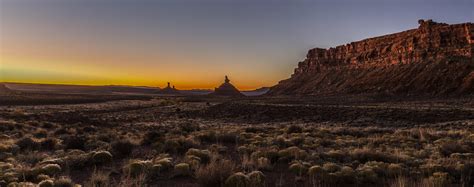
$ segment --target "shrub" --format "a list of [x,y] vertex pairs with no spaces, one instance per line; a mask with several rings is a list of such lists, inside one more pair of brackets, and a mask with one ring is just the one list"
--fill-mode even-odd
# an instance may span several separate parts
[[93,162],[97,164],[103,164],[108,163],[112,161],[112,156],[113,158],[112,154],[107,151],[97,151],[99,152],[94,152],[93,156],[92,157]]
[[36,141],[29,137],[25,137],[17,141],[16,144],[17,145],[23,150],[36,150],[38,149],[40,145],[39,142]]
[[378,161],[391,163],[397,161],[398,159],[394,156],[387,154],[364,148],[365,149],[357,149],[351,152],[351,156],[353,160],[357,160],[363,163],[370,161]]
[[340,166],[334,163],[329,162],[324,164],[323,165],[323,169],[328,172],[331,173],[336,172],[340,170]]
[[378,181],[378,177],[377,174],[372,168],[368,167],[357,168],[357,178],[363,183],[376,183]]
[[164,169],[162,165],[160,164],[155,164],[151,166],[149,173],[152,176],[158,176]]
[[171,158],[162,158],[158,160],[154,163],[156,164],[160,164],[162,166],[162,170],[167,170],[172,168],[173,166],[173,162],[172,164]]
[[53,187],[54,185],[54,184],[53,180],[49,179],[45,179],[47,180],[42,180],[38,185],[38,187]]
[[197,180],[200,185],[200,186],[211,187],[223,186],[225,180],[232,174],[235,167],[234,163],[232,161],[228,160],[213,160],[207,165],[203,167],[201,167],[197,170],[196,175]]
[[141,144],[144,145],[150,145],[155,143],[156,142],[163,140],[164,135],[165,134],[159,131],[150,131],[146,133],[142,140]]
[[48,175],[44,174],[39,174],[36,178],[37,181],[41,181],[51,179]]
[[192,139],[190,138],[178,137],[180,138],[175,138],[166,140],[164,144],[161,145],[161,151],[167,152],[168,153],[172,153],[176,154],[177,153],[181,154],[185,152],[189,149],[191,148],[198,147],[198,143]]
[[241,172],[237,172],[227,178],[225,182],[225,187],[248,187],[250,183],[250,181],[249,177]]
[[199,157],[192,155],[187,155],[185,158],[186,163],[188,163],[192,169],[196,169],[199,168],[199,167],[201,163],[201,159]]
[[320,181],[323,179],[326,173],[326,172],[322,167],[318,166],[311,166],[308,170],[308,174],[310,178],[311,182]]
[[191,172],[190,165],[186,163],[180,163],[176,165],[175,166],[174,168],[175,176],[186,176],[190,175]]
[[74,184],[70,178],[66,177],[62,177],[54,181],[54,187],[74,187]]
[[42,150],[55,150],[56,147],[58,143],[57,139],[53,138],[47,138],[40,142],[40,146]]
[[47,137],[48,133],[46,130],[38,130],[34,135],[34,137],[39,138],[43,138]]
[[191,156],[189,155],[195,156],[200,158],[200,162],[206,164],[204,163],[208,163],[210,161],[211,155],[209,151],[207,150],[201,150],[193,148],[191,148],[186,152],[186,156]]
[[237,133],[231,132],[223,132],[225,133],[220,132],[222,133],[217,134],[216,139],[218,143],[225,143],[234,144],[238,142],[239,137]]
[[393,164],[393,163],[388,165],[388,170],[387,172],[389,176],[398,176],[402,175],[403,171],[403,169],[401,165],[399,164]]
[[111,150],[114,155],[118,158],[123,158],[127,156],[131,153],[133,149],[136,145],[130,142],[129,140],[125,139],[123,140],[118,140],[111,143],[112,150]]
[[292,163],[289,167],[289,170],[296,175],[301,176],[306,174],[308,168],[302,164],[298,162],[293,164]]
[[465,145],[462,144],[458,142],[452,141],[447,141],[449,142],[445,142],[439,146],[439,152],[444,156],[449,156],[453,153],[468,153],[470,149]]
[[144,161],[137,160],[133,161],[129,161],[131,162],[125,167],[125,171],[128,175],[133,176],[135,177],[145,173],[148,172],[148,168],[150,164],[151,166],[151,162],[147,161]]
[[278,156],[279,156],[281,160],[288,161],[290,161],[294,159],[299,159],[304,160],[308,155],[308,153],[306,151],[299,148],[295,146],[292,146],[278,152]]
[[300,133],[304,130],[299,126],[295,125],[290,125],[292,126],[288,127],[287,133],[289,134],[294,133]]
[[41,169],[42,173],[46,174],[50,176],[53,176],[60,173],[62,169],[61,169],[60,165],[56,164],[48,164],[44,166]]
[[87,186],[96,187],[106,187],[110,186],[109,174],[105,172],[100,172],[94,171],[91,176],[88,182],[90,184]]
[[268,171],[272,169],[272,166],[270,160],[264,157],[261,157],[257,159],[257,168],[262,170],[266,170]]
[[440,186],[438,187],[447,186],[449,184],[448,175],[448,173],[444,172],[435,172],[429,179],[430,182],[435,186]]
[[253,187],[264,187],[265,185],[265,176],[262,172],[258,171],[253,171],[248,174],[247,175],[250,180],[250,186]]

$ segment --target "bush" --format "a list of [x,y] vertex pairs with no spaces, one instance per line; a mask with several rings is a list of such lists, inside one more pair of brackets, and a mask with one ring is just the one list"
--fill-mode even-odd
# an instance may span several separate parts
[[173,166],[173,162],[172,164],[171,158],[162,158],[158,160],[154,163],[157,164],[158,164],[162,166],[162,170],[167,170],[172,168]]
[[185,158],[186,163],[188,163],[192,169],[196,169],[199,168],[199,167],[201,163],[201,159],[199,157],[192,155],[187,155]]
[[353,160],[357,160],[363,163],[370,161],[378,161],[390,163],[397,162],[395,161],[400,160],[394,156],[384,153],[373,151],[375,150],[365,149],[357,149],[351,152],[351,156]]
[[280,150],[278,153],[278,157],[279,155],[280,159],[286,161],[290,161],[294,159],[298,159],[303,160],[308,156],[308,153],[306,151],[299,148],[295,146],[291,147],[289,147],[283,150]]
[[232,174],[235,167],[234,163],[232,161],[228,160],[213,160],[207,165],[198,169],[196,173],[196,177],[200,186],[209,187],[216,187],[221,186],[223,185],[225,180]]
[[106,187],[110,185],[109,177],[108,173],[102,172],[93,171],[95,172],[92,174],[87,186],[96,187]]
[[133,161],[129,161],[131,162],[125,167],[125,171],[128,175],[133,176],[138,176],[144,173],[146,173],[148,172],[148,168],[151,164],[152,163],[148,161],[144,161],[137,160]]
[[175,166],[174,168],[175,176],[189,176],[191,172],[190,165],[186,163],[180,163],[176,165]]
[[66,177],[62,177],[54,181],[54,187],[74,187],[74,184],[70,178]]
[[262,172],[258,171],[252,171],[251,173],[247,174],[247,175],[250,180],[250,186],[253,187],[264,187],[265,185],[265,176]]
[[141,144],[144,145],[151,145],[159,141],[163,140],[164,134],[162,132],[158,131],[150,131],[146,133],[142,140]]
[[60,173],[62,169],[61,169],[60,165],[56,164],[48,164],[42,167],[41,168],[42,173],[46,174],[50,176],[53,176]]
[[266,170],[268,171],[272,169],[272,166],[270,160],[264,157],[261,157],[257,159],[257,168],[262,170]]
[[435,172],[429,179],[429,181],[434,185],[432,186],[437,186],[441,187],[444,186],[448,186],[449,182],[448,173],[444,172]]
[[238,172],[228,177],[225,182],[225,187],[248,187],[250,183],[250,181],[249,177],[242,173],[240,172]]
[[458,142],[452,141],[448,141],[450,142],[446,142],[440,145],[439,150],[440,153],[444,156],[449,156],[453,153],[466,153],[470,152],[468,146],[462,144]]
[[58,143],[57,139],[53,138],[47,138],[40,142],[40,146],[42,150],[55,150],[56,147]]
[[54,184],[53,180],[49,179],[48,179],[41,181],[38,185],[38,187],[53,187],[54,185]]
[[162,165],[160,164],[155,164],[153,165],[152,165],[150,169],[149,174],[154,177],[158,176],[164,169]]
[[329,173],[331,173],[336,172],[340,170],[340,166],[334,163],[328,162],[330,163],[327,163],[323,164],[323,169]]
[[51,179],[48,175],[44,174],[39,174],[36,178],[37,181],[41,181]]
[[288,134],[295,133],[301,133],[303,130],[300,126],[292,125],[288,128],[287,132]]
[[296,175],[301,176],[306,174],[307,172],[308,167],[307,169],[307,167],[300,163],[294,163],[289,166],[289,170]]
[[99,151],[94,153],[92,157],[93,162],[97,164],[105,164],[111,162],[113,157],[112,154],[107,151]]
[[211,155],[209,151],[207,150],[201,150],[193,148],[191,148],[186,152],[186,156],[191,156],[189,155],[195,156],[200,158],[200,162],[205,164],[209,162],[211,157]]
[[118,158],[123,158],[127,156],[131,153],[133,149],[136,145],[130,142],[129,140],[125,139],[123,140],[118,140],[111,143],[112,150],[111,150],[114,155]]
[[322,167],[318,166],[312,166],[308,169],[308,173],[311,179],[312,178],[321,180],[326,173],[326,172]]
[[17,141],[16,144],[17,145],[23,150],[37,150],[40,146],[39,142],[36,141],[29,137],[25,137]]

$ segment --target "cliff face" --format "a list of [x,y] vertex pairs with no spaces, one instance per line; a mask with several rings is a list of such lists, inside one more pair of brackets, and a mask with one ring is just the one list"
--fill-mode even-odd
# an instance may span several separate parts
[[474,24],[469,23],[450,25],[442,23],[437,23],[430,20],[419,20],[419,28],[397,33],[368,39],[328,49],[315,48],[308,51],[307,58],[299,63],[290,79],[281,81],[270,90],[269,94],[273,95],[284,94],[328,94],[351,93],[373,93],[378,92],[416,94],[428,94],[473,93],[474,79]]

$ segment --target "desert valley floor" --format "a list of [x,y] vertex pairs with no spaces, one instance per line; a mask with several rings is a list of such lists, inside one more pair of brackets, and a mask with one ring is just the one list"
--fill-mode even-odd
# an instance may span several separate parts
[[53,105],[37,103],[29,106],[15,105],[14,101],[0,107],[0,186],[23,184],[62,185],[67,186],[73,183],[85,186],[299,186],[472,186],[474,179],[474,101],[471,97],[426,99],[418,98],[389,100],[384,97],[357,96],[347,97],[245,97],[240,99],[211,97],[175,97],[155,96],[147,99],[121,100],[92,103],[60,104],[63,100]]

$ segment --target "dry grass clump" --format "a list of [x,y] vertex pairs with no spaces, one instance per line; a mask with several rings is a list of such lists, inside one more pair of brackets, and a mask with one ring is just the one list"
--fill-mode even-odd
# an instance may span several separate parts
[[228,177],[225,182],[224,186],[227,187],[248,187],[250,184],[250,180],[248,176],[241,172],[237,172]]
[[186,154],[185,155],[190,158],[194,158],[190,156],[193,156],[199,158],[194,160],[198,160],[200,164],[201,163],[205,164],[209,163],[209,162],[211,158],[211,152],[207,150],[202,150],[191,148],[186,152]]
[[209,164],[199,168],[196,172],[195,174],[198,182],[200,186],[204,186],[215,187],[224,185],[225,180],[230,176],[232,175],[236,167],[234,163],[230,160],[214,158]]
[[69,177],[61,176],[63,177],[61,177],[54,181],[54,187],[74,187],[75,185]]
[[111,153],[107,151],[96,151],[98,152],[94,152],[92,156],[92,160],[94,163],[99,165],[104,164],[110,163],[112,161],[113,157]]
[[91,187],[107,187],[111,186],[109,174],[108,172],[100,171],[94,171],[91,176],[86,186]]

